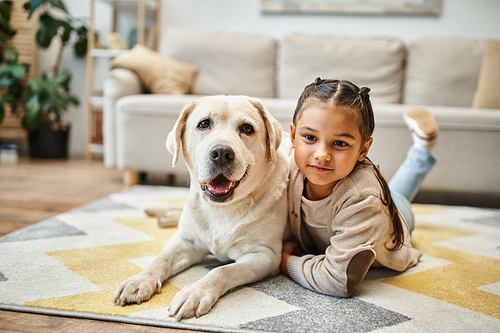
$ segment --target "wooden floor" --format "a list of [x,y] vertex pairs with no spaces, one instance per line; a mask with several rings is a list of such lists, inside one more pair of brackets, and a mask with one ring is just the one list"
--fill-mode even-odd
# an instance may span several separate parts
[[[98,199],[125,188],[122,181],[122,172],[104,167],[102,161],[87,163],[82,159],[58,160],[38,160],[20,159],[17,164],[0,163],[0,236],[4,235],[32,224]],[[80,319],[12,312],[8,311],[0,311],[0,332],[161,332],[190,332],[183,330],[163,329],[153,327]]]

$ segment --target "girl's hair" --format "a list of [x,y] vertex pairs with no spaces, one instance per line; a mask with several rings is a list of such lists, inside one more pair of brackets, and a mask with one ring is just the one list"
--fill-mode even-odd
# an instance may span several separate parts
[[[340,80],[322,79],[318,77],[315,82],[306,86],[299,99],[293,117],[293,124],[296,125],[298,120],[309,102],[317,102],[328,103],[333,106],[348,107],[356,112],[355,121],[358,121],[359,130],[362,137],[362,146],[372,135],[374,130],[375,124],[373,111],[369,95],[370,89],[366,87],[359,88],[354,84],[346,80]],[[399,250],[404,244],[403,222],[393,201],[391,195],[387,182],[381,174],[378,166],[376,166],[366,157],[364,161],[358,163],[368,164],[373,167],[377,178],[382,188],[381,199],[384,205],[388,208],[394,230],[392,235],[394,246],[388,250]]]

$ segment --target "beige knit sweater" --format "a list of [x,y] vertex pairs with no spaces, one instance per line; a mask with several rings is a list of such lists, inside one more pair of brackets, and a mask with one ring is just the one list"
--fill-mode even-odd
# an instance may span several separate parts
[[412,266],[416,265],[422,253],[411,246],[408,230],[405,224],[405,240],[404,245],[399,251],[388,251],[394,245],[391,239],[392,225],[387,209],[380,200],[381,188],[371,165],[360,164],[354,168],[350,175],[340,181],[334,186],[331,204],[331,219],[324,221],[324,230],[330,238],[330,245],[326,249],[325,253],[319,253],[301,218],[301,206],[304,183],[304,176],[295,163],[292,152],[288,195],[289,209],[289,216],[292,232],[308,255],[290,257],[287,264],[288,270],[292,279],[306,288],[325,294],[343,297],[348,297],[351,292],[364,278],[368,270],[372,265],[383,266],[398,271],[403,271]]

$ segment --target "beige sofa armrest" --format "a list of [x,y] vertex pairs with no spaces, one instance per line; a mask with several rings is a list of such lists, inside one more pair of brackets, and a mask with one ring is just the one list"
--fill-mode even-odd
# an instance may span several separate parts
[[120,98],[131,95],[142,94],[144,91],[138,76],[133,72],[127,69],[118,68],[112,70],[106,74],[103,80],[103,141],[104,161],[105,167],[116,167],[116,103]]

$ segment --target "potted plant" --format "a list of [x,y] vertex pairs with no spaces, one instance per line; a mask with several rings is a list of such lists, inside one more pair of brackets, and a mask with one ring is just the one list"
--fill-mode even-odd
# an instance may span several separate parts
[[33,78],[29,80],[29,90],[24,96],[24,101],[26,110],[23,119],[23,125],[28,131],[28,135],[30,150],[30,156],[37,158],[66,158],[68,154],[68,147],[70,126],[69,123],[63,121],[62,116],[71,104],[78,105],[79,102],[76,96],[69,93],[69,85],[71,78],[71,74],[69,70],[65,70],[50,78],[44,72],[37,78]]
[[[71,71],[67,69],[60,72],[60,67],[64,49],[69,46],[73,46],[76,55],[80,57],[86,55],[87,45],[87,30],[84,20],[74,18],[69,14],[61,0],[30,0],[24,4],[24,8],[28,11],[30,19],[34,11],[39,11],[39,28],[36,35],[36,42],[42,48],[48,48],[54,38],[60,38],[60,44],[53,70],[49,73],[43,72],[39,77],[30,79],[28,83],[28,90],[23,96],[23,102],[25,109],[23,117],[23,125],[28,131],[30,150],[31,157],[44,158],[66,158],[68,154],[67,149],[68,145],[70,125],[62,119],[63,114],[68,111],[68,107],[79,103],[78,98],[70,93]],[[76,33],[76,39],[71,42],[71,36]]]

